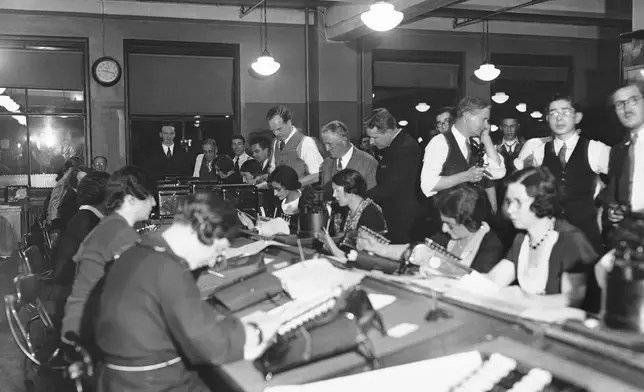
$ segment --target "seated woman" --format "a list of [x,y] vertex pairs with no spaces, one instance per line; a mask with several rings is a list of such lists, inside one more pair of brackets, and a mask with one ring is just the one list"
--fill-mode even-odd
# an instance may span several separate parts
[[[488,213],[488,206],[485,193],[478,188],[468,184],[463,184],[441,191],[434,196],[434,203],[441,216],[443,233],[434,236],[430,239],[443,246],[451,253],[460,258],[462,264],[482,273],[489,272],[503,256],[504,248],[499,238],[484,220]],[[407,250],[413,250],[413,245],[406,244],[394,245],[380,243],[370,236],[362,235],[358,241],[358,249],[369,251],[382,257],[398,260],[404,257]],[[420,254],[414,258],[418,261],[426,261],[432,256],[431,252],[426,255]]]
[[210,390],[200,378],[195,369],[198,365],[212,366],[243,359],[254,360],[271,341],[281,323],[269,320],[261,323],[242,322],[233,315],[222,314],[202,299],[191,272],[208,265],[213,266],[236,233],[236,212],[233,206],[208,193],[203,192],[192,195],[182,203],[171,226],[164,231],[150,234],[116,258],[106,276],[104,288],[98,304],[95,332],[96,342],[101,352],[96,391],[182,391],[205,392]]
[[359,227],[363,226],[383,235],[387,232],[387,226],[381,208],[370,199],[365,197],[366,191],[366,182],[362,176],[356,171],[352,169],[345,169],[333,175],[331,183],[333,191],[333,197],[341,207],[348,207],[349,212],[344,223],[342,231],[344,235],[338,246],[325,229],[322,240],[330,252],[336,257],[342,260],[346,260],[346,253],[351,249],[355,249],[358,230]]
[[567,222],[555,218],[560,211],[559,196],[555,178],[545,167],[523,169],[510,176],[504,202],[504,207],[515,228],[526,231],[517,235],[505,259],[501,260],[487,276],[503,288],[516,282],[524,295],[533,298],[537,295],[540,303],[549,307],[579,306],[585,298],[587,275],[598,257],[589,241],[581,231]]
[[232,159],[227,156],[219,158],[215,163],[215,167],[216,173],[219,177],[221,179],[221,183],[229,185],[237,184],[241,184],[243,183],[241,175],[234,170],[234,165]]
[[69,221],[68,228],[61,236],[55,252],[55,262],[53,280],[54,287],[52,297],[54,304],[54,320],[58,325],[62,320],[65,303],[71,291],[76,271],[76,264],[73,259],[85,237],[93,230],[104,216],[104,202],[106,194],[107,183],[110,175],[104,172],[93,172],[84,177],[78,185],[76,203],[80,206],[78,210]]
[[298,221],[297,216],[300,210],[304,205],[310,192],[309,187],[303,189],[295,170],[289,166],[281,165],[276,168],[268,177],[268,182],[272,187],[274,195],[281,201],[275,210],[274,216],[284,219],[289,225],[292,233],[296,233],[298,229]]

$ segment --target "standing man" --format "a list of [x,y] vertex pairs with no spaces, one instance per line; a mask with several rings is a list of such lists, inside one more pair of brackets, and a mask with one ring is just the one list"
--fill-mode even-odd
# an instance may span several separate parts
[[[456,119],[450,130],[433,138],[426,147],[421,175],[421,190],[429,198],[439,191],[467,182],[478,184],[485,189],[488,196],[491,208],[496,212],[496,195],[493,184],[490,180],[502,179],[506,172],[505,164],[491,138],[489,121],[490,113],[490,103],[476,97],[465,97],[459,103],[456,109]],[[484,167],[480,167],[478,153],[483,148]]]
[[444,134],[450,130],[453,123],[453,114],[454,108],[450,107],[440,107],[436,113],[436,124],[435,122],[436,129],[439,133]]
[[252,159],[246,152],[245,148],[246,142],[245,138],[241,135],[233,135],[231,145],[234,155],[233,159],[234,171],[238,172],[243,164],[249,159]]
[[382,152],[382,158],[379,163],[376,177],[377,185],[366,194],[381,207],[389,229],[388,236],[393,243],[409,243],[412,238],[412,230],[421,214],[421,205],[418,192],[418,176],[421,163],[421,157],[420,148],[417,141],[405,131],[397,127],[397,122],[393,115],[383,108],[373,110],[371,115],[363,121],[364,128],[371,141]]
[[290,111],[283,105],[279,105],[269,110],[266,116],[269,126],[275,137],[272,146],[271,167],[271,171],[281,165],[287,165],[294,169],[298,175],[300,183],[304,186],[310,185],[318,182],[320,166],[323,160],[319,150],[317,144],[313,138],[306,136],[292,125],[292,116]]
[[195,162],[193,173],[193,177],[197,178],[201,181],[217,181],[218,179],[214,165],[218,152],[218,147],[215,140],[211,139],[205,139],[202,146],[203,153],[198,155]]
[[365,180],[367,185],[367,191],[376,185],[376,175],[378,164],[375,158],[365,152],[355,148],[349,139],[348,130],[345,124],[339,121],[332,121],[324,126],[321,131],[321,139],[325,148],[329,155],[323,162],[320,172],[320,184],[325,188],[325,200],[331,200],[332,196],[331,178],[338,172],[347,168],[353,169],[360,173]]
[[640,212],[644,210],[644,139],[644,84],[640,82],[634,82],[620,88],[613,93],[612,100],[617,116],[620,121],[629,132],[625,141],[615,146],[611,152],[608,185],[605,192],[604,201],[604,207],[609,225],[618,224],[624,217],[624,212],[618,207],[624,207],[628,210]]
[[555,138],[533,151],[533,166],[546,166],[558,180],[562,190],[561,204],[565,218],[585,234],[598,252],[600,252],[602,242],[597,217],[597,209],[594,200],[598,175],[608,173],[609,158],[611,149],[602,143],[580,136],[577,126],[584,115],[577,108],[571,97],[555,97],[547,107],[547,120]]
[[164,125],[159,134],[162,141],[161,145],[153,149],[151,153],[150,159],[144,161],[146,166],[151,172],[155,174],[156,179],[161,180],[168,176],[186,176],[190,175],[190,165],[188,159],[188,154],[182,146],[174,144],[176,135],[174,126],[170,125]]
[[501,121],[501,129],[503,133],[503,138],[500,144],[497,145],[497,150],[504,162],[506,173],[502,179],[496,182],[497,200],[500,205],[503,201],[505,192],[504,191],[505,187],[502,180],[506,178],[515,171],[514,164],[515,159],[517,159],[523,147],[523,141],[518,137],[518,133],[520,126],[518,119],[512,116],[506,116]]

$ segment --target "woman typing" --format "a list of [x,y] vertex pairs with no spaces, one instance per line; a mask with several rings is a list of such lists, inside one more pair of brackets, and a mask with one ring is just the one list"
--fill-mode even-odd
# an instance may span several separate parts
[[[499,238],[483,220],[487,214],[488,208],[485,196],[480,189],[470,185],[464,184],[441,191],[434,196],[434,203],[441,216],[443,233],[437,234],[430,239],[444,247],[451,253],[461,259],[461,264],[483,273],[489,272],[502,257],[504,251],[503,246]],[[394,260],[401,260],[406,252],[410,253],[414,246],[409,244],[393,245],[380,243],[374,238],[368,235],[361,235],[358,240],[358,249],[368,251],[380,256]],[[422,255],[422,247],[418,248],[419,253],[412,258],[418,262],[431,258],[431,254]]]
[[344,234],[339,244],[336,244],[325,229],[322,240],[332,255],[342,260],[345,260],[347,251],[351,249],[355,249],[358,230],[359,227],[363,226],[378,233],[383,234],[387,233],[387,226],[381,208],[369,198],[365,198],[366,188],[366,182],[362,176],[356,171],[352,169],[345,169],[333,175],[332,180],[333,197],[341,207],[347,207],[349,211],[342,230]]
[[513,174],[509,179],[504,204],[507,214],[516,228],[526,232],[518,234],[505,259],[501,260],[487,276],[503,288],[516,282],[521,291],[516,291],[523,296],[538,299],[539,303],[548,307],[580,306],[585,296],[587,275],[592,265],[597,259],[597,255],[583,233],[578,229],[565,221],[556,219],[560,209],[559,194],[554,176],[545,168],[528,168]]
[[295,170],[289,166],[281,165],[276,168],[268,177],[268,182],[271,186],[274,194],[281,202],[275,212],[275,216],[284,219],[289,225],[291,233],[296,233],[298,226],[298,214],[306,201],[310,190],[308,187],[303,189]]

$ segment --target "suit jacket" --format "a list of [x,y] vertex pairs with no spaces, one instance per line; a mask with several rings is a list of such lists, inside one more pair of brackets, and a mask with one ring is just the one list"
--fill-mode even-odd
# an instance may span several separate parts
[[[378,163],[374,157],[352,146],[353,150],[352,155],[346,167],[347,168],[355,170],[360,173],[365,180],[367,185],[367,191],[376,185],[376,174],[378,166]],[[320,174],[320,183],[324,189],[324,196],[325,200],[331,200],[332,196],[332,191],[331,182],[332,178],[337,172],[337,159],[326,157],[321,165]]]
[[388,236],[393,243],[405,243],[410,242],[413,226],[418,223],[423,213],[420,200],[419,176],[421,167],[421,152],[418,142],[405,131],[401,130],[392,142],[390,146],[382,150],[382,158],[379,163],[376,177],[377,185],[366,194],[381,207],[389,229]]
[[143,162],[146,162],[144,166],[159,180],[163,180],[165,176],[192,176],[192,161],[189,155],[182,146],[175,142],[173,149],[173,154],[171,158],[167,158],[166,154],[162,145],[158,145],[150,151],[150,157]]

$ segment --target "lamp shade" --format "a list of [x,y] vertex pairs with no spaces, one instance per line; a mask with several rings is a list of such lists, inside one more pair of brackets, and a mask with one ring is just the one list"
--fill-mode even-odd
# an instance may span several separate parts
[[398,123],[399,126],[403,127],[408,125],[408,121],[404,120],[400,120]]
[[416,104],[416,110],[420,112],[427,112],[430,108],[431,106],[424,102],[423,102]]
[[268,76],[272,75],[278,71],[280,67],[280,63],[275,61],[274,59],[268,51],[264,51],[261,56],[257,58],[255,62],[251,64],[252,69],[259,74],[263,76]]
[[543,114],[541,112],[537,111],[534,111],[529,115],[533,118],[538,119],[543,117]]
[[491,132],[495,132],[499,130],[497,129],[499,129],[497,125],[492,124],[490,130]]
[[527,105],[524,103],[519,103],[516,107],[517,111],[521,112],[523,113],[527,111]]
[[397,26],[402,22],[404,16],[402,12],[396,11],[393,5],[387,2],[379,2],[371,5],[370,10],[361,14],[361,20],[366,26],[373,30],[382,32],[391,30]]
[[495,103],[500,104],[507,102],[510,97],[505,93],[503,92],[496,92],[492,98],[492,99]]
[[492,64],[484,63],[474,72],[475,76],[481,80],[487,82],[491,81],[495,79],[500,75],[501,71]]

